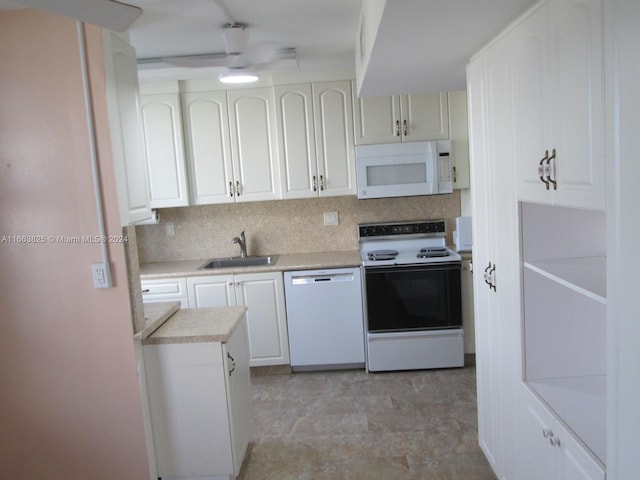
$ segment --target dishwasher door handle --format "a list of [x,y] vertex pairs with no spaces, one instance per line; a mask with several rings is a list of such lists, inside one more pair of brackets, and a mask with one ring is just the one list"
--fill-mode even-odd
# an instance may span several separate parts
[[326,275],[318,276],[292,276],[291,281],[292,285],[302,285],[320,283],[328,283],[349,282],[353,282],[354,278],[353,274],[347,274]]

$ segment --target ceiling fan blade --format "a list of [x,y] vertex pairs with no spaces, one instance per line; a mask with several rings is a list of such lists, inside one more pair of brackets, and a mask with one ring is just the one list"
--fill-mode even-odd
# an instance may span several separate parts
[[191,55],[167,57],[163,57],[162,60],[166,64],[179,67],[193,68],[206,67],[225,67],[229,66],[229,57],[225,54],[216,53],[212,54],[207,54]]
[[91,23],[110,30],[121,32],[128,30],[133,23],[138,19],[143,12],[141,8],[127,4],[112,0],[19,0],[23,5],[44,10],[66,16],[71,17],[84,22]]

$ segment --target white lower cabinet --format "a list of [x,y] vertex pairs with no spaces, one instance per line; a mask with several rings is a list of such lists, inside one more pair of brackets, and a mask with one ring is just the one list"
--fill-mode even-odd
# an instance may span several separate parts
[[235,479],[239,473],[249,440],[251,412],[251,393],[246,321],[242,320],[227,342],[175,343],[143,345],[143,350],[158,477],[164,479],[205,478],[211,480]]
[[181,308],[188,308],[188,302],[186,280],[185,278],[170,278],[166,279],[150,279],[141,281],[143,303],[168,302],[177,301],[181,303]]
[[289,364],[289,353],[283,280],[281,271],[267,273],[253,273],[230,275],[219,275],[188,277],[186,281],[190,308],[243,305],[248,307],[247,317],[248,321],[250,360],[250,366],[261,366]]
[[605,480],[605,471],[600,463],[595,460],[574,437],[549,411],[526,386],[522,385],[522,397],[520,403],[523,409],[520,434],[522,441],[518,476],[519,480],[552,480],[556,479],[571,480]]

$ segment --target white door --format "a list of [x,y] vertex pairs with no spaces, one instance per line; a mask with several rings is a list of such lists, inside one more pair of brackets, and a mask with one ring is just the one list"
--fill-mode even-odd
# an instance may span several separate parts
[[150,204],[152,208],[162,208],[184,206],[189,204],[183,137],[182,119],[179,94],[157,94],[153,95],[142,95],[140,99],[144,131],[145,148],[150,188]]
[[274,200],[280,197],[279,165],[277,155],[277,144],[275,111],[272,87],[227,91],[232,159],[233,157],[234,182],[236,201],[251,201]]
[[551,0],[550,5],[550,69],[554,84],[550,114],[553,127],[550,146],[556,149],[555,172],[558,188],[554,195],[554,204],[604,210],[605,206],[604,115],[604,61],[603,0]]
[[280,162],[280,175],[282,187],[282,198],[286,199],[318,197],[319,189],[317,167],[316,144],[313,114],[313,100],[311,84],[300,84],[296,85],[275,86],[275,94],[278,142],[278,147]]
[[499,429],[500,415],[498,399],[497,365],[494,346],[495,325],[493,319],[495,300],[493,293],[485,281],[483,274],[488,272],[495,261],[492,234],[493,207],[491,193],[494,185],[491,175],[487,137],[487,118],[488,114],[487,97],[487,79],[486,54],[474,59],[468,66],[467,77],[469,97],[470,139],[470,167],[473,185],[472,213],[474,220],[473,237],[474,253],[474,297],[476,367],[478,423],[479,444],[491,466],[497,474],[499,467]]
[[400,97],[396,95],[394,96],[368,97],[357,98],[355,83],[352,94],[354,99],[355,145],[393,143],[402,142],[402,136],[400,104]]
[[316,133],[318,168],[319,196],[356,195],[355,156],[353,136],[353,107],[350,81],[336,81],[334,82],[319,82],[312,85],[314,100],[314,118]]
[[252,366],[279,365],[289,363],[288,335],[287,330],[282,272],[272,273],[248,274],[235,275],[237,304],[247,306],[249,345]]
[[539,176],[538,169],[541,161],[548,157],[553,147],[549,144],[550,117],[548,105],[550,83],[548,74],[549,70],[548,59],[548,5],[544,4],[520,23],[512,35],[514,124],[515,156],[517,167],[518,196],[519,200],[547,203],[551,202],[551,193]]
[[236,306],[235,287],[235,283],[233,275],[214,275],[216,276],[187,277],[187,291],[190,308],[218,307],[225,306]]
[[187,93],[183,95],[183,117],[185,124],[185,139],[189,172],[192,204],[230,203],[235,201],[233,169],[229,136],[229,128],[226,92],[209,92],[207,93]]
[[229,420],[231,428],[231,437],[234,471],[235,477],[239,474],[249,441],[252,413],[252,398],[249,359],[249,355],[247,321],[243,320],[236,328],[226,344],[222,345],[224,359],[226,363],[227,403],[229,411]]
[[123,226],[141,220],[151,218],[149,187],[145,159],[144,138],[140,109],[136,55],[135,49],[114,33],[105,30],[103,33],[106,88],[114,163],[116,174],[121,223]]
[[400,97],[401,105],[401,130],[404,141],[418,141],[441,140],[449,139],[449,116],[448,95],[445,91],[441,93],[427,94],[416,94],[404,95]]

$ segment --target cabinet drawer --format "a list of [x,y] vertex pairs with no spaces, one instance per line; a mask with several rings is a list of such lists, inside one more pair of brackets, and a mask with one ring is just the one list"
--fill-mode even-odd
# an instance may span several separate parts
[[187,297],[186,278],[175,278],[177,279],[147,280],[141,282],[143,300],[159,299],[169,297]]

